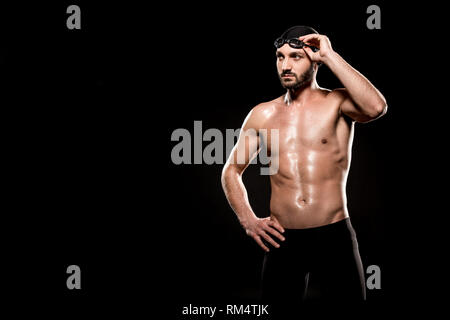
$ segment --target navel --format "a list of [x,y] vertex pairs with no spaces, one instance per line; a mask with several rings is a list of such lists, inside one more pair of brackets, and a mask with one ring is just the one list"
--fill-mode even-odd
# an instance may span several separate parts
[[321,140],[322,144],[326,144],[327,143],[327,139],[324,138]]

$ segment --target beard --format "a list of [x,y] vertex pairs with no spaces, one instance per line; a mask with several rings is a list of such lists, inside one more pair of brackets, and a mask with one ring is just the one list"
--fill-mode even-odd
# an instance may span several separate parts
[[[313,77],[314,71],[313,64],[311,64],[310,68],[303,73],[302,73],[300,77],[298,77],[295,73],[291,72],[282,72],[279,76],[280,81],[282,86],[286,89],[295,91],[305,86],[310,83]],[[283,75],[291,75],[293,76],[295,80],[287,80],[282,78]]]

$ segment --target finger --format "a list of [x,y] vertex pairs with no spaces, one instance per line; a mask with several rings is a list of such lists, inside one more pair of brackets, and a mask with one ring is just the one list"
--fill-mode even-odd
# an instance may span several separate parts
[[277,219],[273,216],[272,217],[271,215],[270,220],[273,224],[273,226],[279,230],[280,232],[284,233],[285,231],[285,230],[281,225]]
[[320,48],[321,40],[323,38],[319,37],[310,37],[312,38],[307,38],[302,40],[305,44],[314,46]]
[[308,42],[312,40],[318,43],[320,42],[320,35],[316,34],[308,34],[310,35],[301,36],[299,39],[304,42]]
[[280,246],[279,244],[274,241],[271,237],[264,232],[261,235],[264,239],[265,240],[272,245],[277,248],[281,247]]
[[276,227],[274,222],[270,222],[270,223],[266,229],[269,232],[273,235],[275,236],[282,241],[286,240],[285,239],[275,228]]
[[268,252],[270,251],[268,247],[264,245],[264,244],[259,236],[255,236],[254,239],[257,243],[264,251]]
[[285,238],[276,230],[274,228],[269,227],[267,228],[267,232],[269,232],[274,236],[275,236],[282,241],[285,241]]

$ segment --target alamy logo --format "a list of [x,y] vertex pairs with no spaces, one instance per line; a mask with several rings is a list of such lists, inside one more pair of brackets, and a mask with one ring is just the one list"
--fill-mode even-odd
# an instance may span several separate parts
[[370,30],[377,29],[381,29],[381,10],[379,6],[377,5],[371,5],[367,7],[366,13],[371,14],[367,19],[366,24],[367,28]]
[[[279,129],[261,129],[257,131],[253,129],[248,129],[241,133],[241,129],[226,129],[224,134],[219,129],[213,128],[207,129],[204,133],[202,127],[202,121],[194,121],[194,132],[192,137],[190,130],[179,128],[173,131],[170,140],[180,142],[172,148],[171,155],[172,162],[177,165],[184,164],[224,164],[225,160],[229,158],[231,153],[235,150],[235,156],[229,159],[230,163],[243,164],[249,163],[254,164],[258,163],[269,166],[260,168],[261,175],[272,175],[278,172]],[[252,157],[248,153],[249,148],[260,151],[256,156]],[[240,141],[239,146],[234,144],[236,139]],[[266,144],[270,144],[270,153],[269,151]],[[209,142],[204,148],[203,142]],[[253,145],[255,141],[259,141],[257,145]],[[247,149],[245,145],[251,146]]]
[[375,265],[371,265],[367,267],[366,273],[371,275],[367,278],[366,283],[366,285],[369,290],[377,289],[381,289],[381,271],[379,266]]
[[70,5],[69,7],[68,5],[66,12],[68,14],[72,14],[67,18],[66,22],[66,25],[69,30],[77,29],[81,29],[81,11],[79,6],[75,5]]
[[69,290],[77,289],[81,289],[81,270],[79,266],[77,265],[71,265],[67,268],[66,273],[71,275],[67,278],[66,285]]

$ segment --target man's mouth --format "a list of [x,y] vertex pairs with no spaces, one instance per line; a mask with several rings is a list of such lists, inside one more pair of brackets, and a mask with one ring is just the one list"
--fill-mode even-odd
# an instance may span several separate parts
[[283,73],[282,78],[293,77],[295,76],[291,74],[284,74]]

